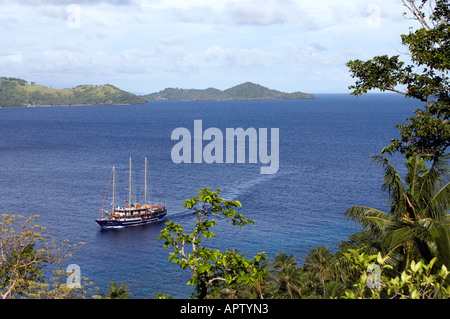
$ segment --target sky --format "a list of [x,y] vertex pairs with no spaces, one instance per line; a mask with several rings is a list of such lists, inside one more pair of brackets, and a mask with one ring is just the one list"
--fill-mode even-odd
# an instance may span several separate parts
[[0,76],[20,78],[55,88],[70,88],[84,84],[111,84],[132,93],[147,94],[169,87],[204,89],[210,87],[225,89],[247,81],[285,92],[330,93],[350,93],[348,86],[355,83],[344,63],[353,59],[367,60],[377,55],[402,55],[405,50],[401,43],[400,34],[407,34],[414,22],[404,17],[405,8],[400,0],[164,0],[104,0],[100,1],[78,0],[0,0]]

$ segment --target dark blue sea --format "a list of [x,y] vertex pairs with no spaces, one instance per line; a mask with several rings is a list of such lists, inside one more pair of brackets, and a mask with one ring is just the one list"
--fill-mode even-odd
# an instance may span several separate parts
[[[168,206],[167,220],[171,219],[188,227],[194,222],[193,215],[182,206],[185,199],[196,196],[200,187],[222,188],[224,198],[239,200],[243,206],[241,213],[255,220],[255,224],[241,229],[220,223],[214,229],[217,235],[208,245],[221,249],[237,249],[251,257],[262,251],[272,258],[281,251],[294,255],[301,262],[313,246],[324,245],[335,251],[338,244],[360,228],[344,217],[344,212],[354,204],[385,209],[385,198],[381,193],[382,169],[371,163],[371,154],[377,154],[399,133],[394,124],[403,124],[421,102],[390,94],[374,94],[358,97],[342,94],[319,94],[315,100],[219,101],[153,101],[143,105],[119,106],[73,106],[0,109],[0,212],[9,214],[40,215],[37,224],[47,227],[49,234],[59,240],[68,239],[70,243],[86,242],[66,264],[79,264],[82,276],[89,278],[104,294],[111,280],[126,285],[134,298],[153,298],[158,291],[179,298],[189,297],[193,288],[186,285],[190,271],[180,269],[168,261],[169,250],[163,249],[163,243],[156,239],[165,223],[102,231],[95,221],[100,211],[112,166],[116,166],[116,201],[127,199],[129,156],[133,161],[133,199],[142,199],[144,180],[144,157],[148,158],[148,192],[154,202],[162,202]],[[170,139],[173,129],[183,127],[194,133],[194,120],[202,120],[203,130],[212,127],[219,128],[225,134],[226,128],[279,128],[279,171],[271,175],[260,174],[261,163],[238,163],[208,164],[204,163],[176,164],[171,160],[171,149],[177,142]],[[203,147],[210,142],[203,140]]]

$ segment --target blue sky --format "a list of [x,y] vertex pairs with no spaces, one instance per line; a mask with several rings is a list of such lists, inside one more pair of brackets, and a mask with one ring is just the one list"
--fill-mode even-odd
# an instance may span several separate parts
[[211,87],[223,89],[248,81],[286,92],[302,91],[312,93],[349,93],[348,86],[354,83],[345,64],[350,59],[368,60],[377,54],[404,54],[405,48],[401,45],[400,34],[405,34],[414,23],[402,17],[405,10],[400,0],[210,0],[106,0],[100,1],[78,0],[0,0],[0,76],[17,77],[56,88],[73,87],[82,84],[112,84],[130,92],[145,94],[161,90],[167,87],[194,88],[201,89]]

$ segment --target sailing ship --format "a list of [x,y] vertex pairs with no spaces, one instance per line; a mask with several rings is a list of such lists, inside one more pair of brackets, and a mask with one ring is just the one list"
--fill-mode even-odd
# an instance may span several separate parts
[[[155,204],[151,205],[147,204],[147,158],[145,158],[145,197],[143,205],[136,203],[132,204],[131,189],[131,156],[129,162],[129,197],[127,202],[127,206],[121,207],[119,206],[115,207],[115,167],[114,165],[112,171],[99,214],[95,221],[103,228],[119,228],[131,226],[138,226],[160,221],[167,215],[167,206],[160,204]],[[100,219],[100,217],[104,212],[103,207],[108,191],[111,178],[113,182],[112,207],[111,211],[107,212]]]

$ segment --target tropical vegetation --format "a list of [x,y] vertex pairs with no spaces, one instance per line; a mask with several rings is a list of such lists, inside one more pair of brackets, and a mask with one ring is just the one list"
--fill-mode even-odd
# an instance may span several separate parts
[[207,248],[203,243],[203,239],[208,239],[215,236],[212,229],[217,223],[213,217],[222,218],[233,225],[242,227],[255,222],[236,212],[236,208],[241,206],[240,201],[232,201],[219,197],[221,190],[211,191],[206,188],[198,191],[199,196],[186,200],[184,206],[192,210],[197,219],[194,229],[189,233],[185,232],[183,226],[172,221],[168,222],[165,229],[161,231],[160,240],[164,241],[164,247],[174,249],[169,257],[170,261],[177,264],[183,269],[192,269],[192,276],[187,284],[195,286],[196,292],[195,296],[202,299],[208,296],[220,297],[229,296],[242,297],[242,286],[249,287],[248,293],[261,294],[261,283],[267,271],[262,263],[267,257],[262,252],[250,260],[246,258],[236,250],[229,250],[222,252],[216,249]]
[[[427,167],[425,161],[417,156],[408,158],[405,165],[407,169],[406,175],[403,179],[392,163],[386,158],[377,156],[373,159],[384,167],[384,182],[381,189],[388,194],[388,201],[391,210],[387,213],[373,208],[358,206],[351,207],[346,213],[348,217],[359,222],[365,228],[371,231],[377,240],[377,247],[382,247],[382,252],[388,256],[391,264],[402,264],[406,269],[412,260],[423,259],[429,263],[433,258],[437,258],[438,264],[444,265],[450,270],[450,216],[448,212],[450,208],[450,172],[446,161],[450,156],[444,156],[433,162],[430,168]],[[378,250],[374,245],[368,245],[366,250]]]
[[[374,156],[374,162],[382,167],[384,179],[380,189],[386,196],[389,211],[384,211],[364,206],[352,206],[343,214],[361,226],[361,231],[350,236],[347,241],[341,242],[334,254],[325,246],[314,247],[301,262],[294,255],[281,252],[270,261],[265,253],[261,252],[250,258],[243,253],[230,249],[222,251],[208,246],[208,240],[216,236],[212,229],[222,221],[241,228],[256,223],[239,212],[242,207],[240,202],[221,198],[221,190],[200,189],[197,196],[185,201],[184,206],[191,211],[195,219],[192,229],[186,231],[185,226],[169,221],[158,237],[169,252],[169,261],[191,274],[188,284],[193,287],[193,298],[246,298],[309,299],[313,298],[378,299],[450,299],[450,174],[446,149],[450,144],[448,113],[450,103],[448,78],[450,31],[449,23],[450,11],[446,0],[402,0],[422,28],[401,37],[417,66],[405,66],[397,57],[380,56],[366,62],[355,60],[348,63],[353,76],[358,78],[352,94],[361,94],[375,88],[397,92],[424,101],[424,107],[415,111],[415,116],[408,118],[406,123],[398,126],[401,138],[382,150],[383,154],[401,153],[404,157],[404,167],[398,167],[391,158],[378,155]],[[35,224],[36,216],[28,218],[3,214],[0,237],[0,298],[85,298],[90,295],[94,298],[126,298],[130,296],[126,286],[111,282],[108,294],[98,294],[85,279],[82,287],[72,288],[65,284],[68,274],[62,271],[62,266],[56,272],[53,286],[47,283],[43,275],[44,267],[51,264],[62,265],[79,245],[69,245],[65,242],[59,243],[45,235],[45,229]],[[156,298],[166,299],[172,296],[160,292],[155,294]],[[428,16],[424,11],[427,7],[432,9]],[[422,67],[422,73],[412,72]],[[17,85],[28,85],[14,80]]]
[[[250,260],[235,250],[221,251],[207,247],[203,240],[216,236],[211,229],[218,224],[212,217],[218,217],[236,226],[242,227],[254,222],[235,211],[242,206],[239,201],[229,201],[218,196],[221,190],[199,189],[199,196],[186,200],[185,207],[192,209],[197,221],[191,232],[185,232],[184,227],[169,221],[160,236],[165,248],[170,248],[169,260],[185,270],[191,270],[191,277],[188,284],[195,287],[194,298],[226,298],[327,299],[331,298],[410,299],[425,299],[450,298],[450,278],[448,268],[448,214],[442,213],[449,210],[449,196],[441,195],[447,191],[448,185],[442,188],[434,186],[430,191],[433,195],[430,199],[423,189],[424,184],[433,183],[428,180],[436,167],[443,167],[436,163],[435,167],[426,171],[416,170],[409,171],[406,180],[425,193],[416,196],[427,198],[413,208],[408,205],[418,197],[413,198],[410,190],[403,187],[399,202],[395,200],[398,195],[387,186],[382,187],[390,193],[391,213],[385,213],[365,207],[354,206],[345,213],[362,224],[363,231],[350,237],[349,241],[340,243],[337,253],[331,253],[328,247],[320,246],[312,249],[302,264],[292,255],[281,252],[270,262],[262,251]],[[449,173],[447,168],[444,175]]]
[[400,60],[399,54],[391,57],[385,55],[377,56],[367,61],[354,60],[347,63],[353,77],[358,79],[354,85],[350,86],[353,95],[360,95],[374,89],[398,93],[424,102],[424,107],[416,110],[414,115],[407,118],[406,123],[397,125],[400,132],[400,139],[392,139],[391,144],[382,151],[389,154],[398,151],[408,157],[417,154],[430,160],[437,158],[445,153],[445,149],[450,145],[450,126],[448,122],[450,114],[450,84],[448,74],[450,67],[450,8],[447,0],[401,0],[410,13],[405,15],[418,22],[421,27],[416,30],[410,29],[409,34],[401,36],[402,43],[408,51],[408,55],[413,64],[407,64]]
[[110,285],[108,289],[108,294],[105,294],[95,295],[94,298],[105,299],[126,299],[128,298],[133,294],[127,291],[128,287],[126,285],[120,284],[120,285],[116,282],[110,282]]

